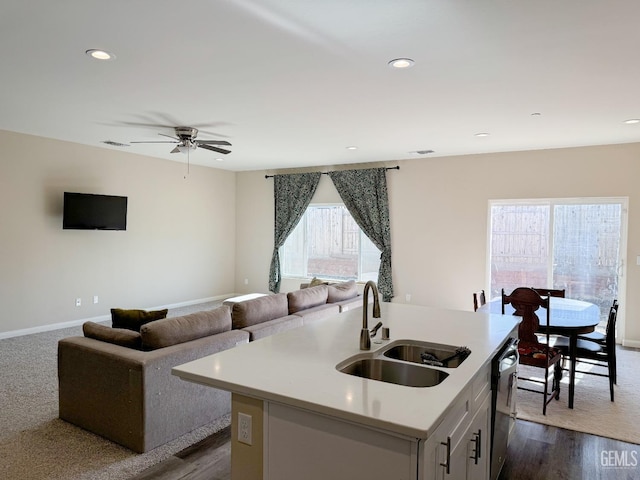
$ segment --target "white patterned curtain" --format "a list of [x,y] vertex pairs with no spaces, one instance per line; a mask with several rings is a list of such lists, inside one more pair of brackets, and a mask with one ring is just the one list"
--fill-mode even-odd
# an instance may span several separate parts
[[391,264],[391,252],[389,208],[386,178],[386,168],[351,170],[328,172],[345,205],[358,225],[381,252],[381,258],[378,280],[378,288],[383,297],[383,301],[389,302],[394,297]]
[[321,172],[299,174],[279,175],[274,176],[275,221],[274,226],[274,247],[269,276],[269,290],[275,293],[279,293],[281,281],[281,272],[279,250],[298,223],[306,210],[317,188],[320,178]]

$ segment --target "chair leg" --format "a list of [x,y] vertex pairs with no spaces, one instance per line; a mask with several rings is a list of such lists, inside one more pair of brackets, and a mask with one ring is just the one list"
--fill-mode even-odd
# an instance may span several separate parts
[[544,394],[543,397],[543,415],[546,415],[547,404],[548,388],[548,382],[549,372],[545,368]]
[[614,402],[614,394],[615,372],[615,368],[614,364],[610,361],[609,360],[608,367],[608,377],[610,390],[610,394],[611,402]]
[[609,361],[612,366],[613,382],[613,383],[617,385],[617,368],[616,351],[616,347],[614,344],[614,347],[610,353],[610,359]]
[[561,388],[561,382],[563,374],[563,369],[561,363],[562,362],[557,362],[554,367],[554,383],[555,399],[559,401],[560,392]]

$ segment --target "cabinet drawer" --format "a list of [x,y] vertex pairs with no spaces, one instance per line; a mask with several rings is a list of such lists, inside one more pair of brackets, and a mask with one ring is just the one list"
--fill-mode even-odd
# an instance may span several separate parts
[[480,369],[474,378],[472,384],[472,391],[471,396],[472,400],[471,411],[474,415],[481,406],[486,397],[490,393],[491,383],[491,365],[488,363]]

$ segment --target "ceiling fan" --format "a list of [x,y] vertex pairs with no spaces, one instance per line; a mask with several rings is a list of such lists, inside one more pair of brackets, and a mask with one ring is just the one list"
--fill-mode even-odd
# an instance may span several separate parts
[[201,148],[223,154],[228,154],[232,151],[217,146],[231,146],[230,142],[222,140],[197,140],[198,129],[193,127],[181,126],[174,127],[176,137],[160,133],[159,135],[174,139],[170,141],[133,141],[129,143],[165,143],[176,144],[176,147],[169,153],[187,153],[197,148]]

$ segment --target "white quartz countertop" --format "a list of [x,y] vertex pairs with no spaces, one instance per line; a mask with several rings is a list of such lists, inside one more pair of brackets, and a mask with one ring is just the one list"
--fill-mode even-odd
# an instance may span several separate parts
[[[440,384],[432,387],[410,387],[361,378],[337,371],[336,365],[353,356],[367,354],[359,349],[360,331],[362,327],[362,309],[358,308],[311,324],[274,335],[175,367],[172,372],[183,379],[272,402],[276,402],[414,438],[427,438],[440,422],[451,404],[481,368],[489,362],[517,324],[520,318],[493,314],[439,309],[402,304],[381,303],[381,319],[369,318],[369,329],[379,321],[390,328],[390,340],[379,343],[372,342],[371,353],[398,340],[416,340],[471,348],[471,355],[457,368],[441,368],[450,375]],[[381,329],[373,340],[381,338]]]

